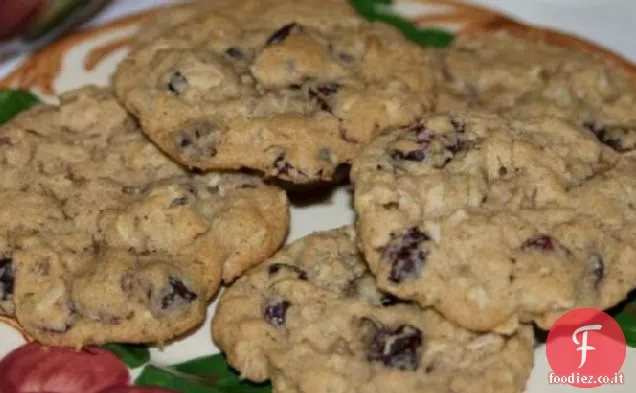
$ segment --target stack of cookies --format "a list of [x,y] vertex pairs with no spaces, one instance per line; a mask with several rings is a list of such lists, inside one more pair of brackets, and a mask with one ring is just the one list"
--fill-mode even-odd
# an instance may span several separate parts
[[[118,69],[110,89],[87,87],[62,95],[59,106],[37,106],[0,129],[1,202],[0,314],[14,316],[29,334],[46,345],[80,347],[108,342],[163,344],[201,325],[208,305],[223,283],[227,284],[213,318],[213,338],[242,376],[256,383],[272,379],[274,392],[384,392],[521,393],[532,368],[535,342],[533,325],[547,331],[564,312],[581,307],[607,308],[621,302],[636,284],[636,83],[629,76],[591,55],[508,34],[484,33],[460,38],[448,49],[421,49],[389,26],[362,20],[344,0],[220,0],[173,7],[141,30],[131,52]],[[306,236],[283,248],[290,223],[286,189],[334,185],[339,169],[351,167],[356,225]]]

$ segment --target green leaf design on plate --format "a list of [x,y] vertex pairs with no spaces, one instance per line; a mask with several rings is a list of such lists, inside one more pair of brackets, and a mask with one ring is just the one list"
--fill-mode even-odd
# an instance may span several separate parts
[[636,292],[633,292],[628,298],[618,313],[614,315],[614,318],[622,328],[628,346],[636,348]]
[[144,365],[150,361],[150,352],[148,348],[144,346],[113,344],[107,344],[102,346],[103,348],[113,353],[131,369],[135,369]]
[[22,111],[40,102],[38,97],[28,91],[16,90],[0,90],[0,125],[6,122]]
[[408,39],[425,47],[433,47],[442,48],[447,47],[454,41],[454,35],[446,30],[435,28],[419,28],[409,21],[398,15],[386,12],[382,12],[381,8],[391,4],[391,0],[349,0],[351,4],[361,16],[370,21],[380,21],[392,25],[402,32]]
[[271,393],[271,384],[256,384],[241,380],[239,375],[231,368],[222,354],[218,354],[197,359],[169,367],[161,367],[149,364],[135,381],[135,386],[150,386],[168,388],[183,393]]

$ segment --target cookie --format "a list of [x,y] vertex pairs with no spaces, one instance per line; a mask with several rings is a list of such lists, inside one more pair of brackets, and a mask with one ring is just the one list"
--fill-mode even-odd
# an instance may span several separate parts
[[141,132],[136,123],[117,102],[111,91],[89,87],[63,95],[59,107],[41,105],[21,115],[0,129],[0,163],[3,179],[0,189],[0,313],[14,316],[30,335],[46,344],[78,347],[105,342],[160,343],[182,334],[203,321],[209,299],[215,294],[222,280],[231,281],[243,271],[267,258],[284,242],[288,226],[288,204],[284,190],[264,185],[260,178],[251,175],[212,173],[202,175],[190,173],[160,152]]
[[131,113],[138,117],[145,133],[171,157],[189,167],[205,170],[247,168],[261,172],[266,176],[297,184],[306,184],[331,181],[338,167],[349,163],[362,146],[389,127],[409,124],[431,107],[433,79],[420,48],[406,40],[395,28],[362,20],[344,0],[329,0],[318,5],[311,0],[238,0],[214,7],[214,11],[171,28],[147,45],[133,51],[120,66],[114,78],[117,95]]
[[137,32],[132,38],[132,46],[135,48],[146,46],[169,30],[198,17],[205,13],[211,12],[216,8],[225,7],[231,0],[218,0],[213,2],[205,1],[193,1],[166,6],[162,8],[153,10],[154,14],[150,20],[142,24],[139,28]]
[[213,335],[217,344],[227,355],[228,361],[247,379],[257,382],[272,379],[274,392],[416,392],[495,393],[522,392],[533,364],[534,338],[532,328],[526,325],[510,336],[493,333],[478,334],[452,324],[433,311],[377,291],[373,278],[356,246],[352,227],[347,227],[321,233],[315,233],[295,242],[233,284],[221,297],[213,322]]
[[438,85],[437,110],[441,112],[455,110],[478,109],[531,117],[550,115],[564,118],[586,127],[614,149],[623,152],[636,149],[636,82],[632,76],[616,65],[609,65],[605,59],[588,52],[556,46],[538,40],[511,34],[482,32],[460,36],[451,48],[429,51],[431,67],[435,72]]
[[636,284],[635,248],[636,200],[636,161],[627,154],[621,154],[599,141],[594,133],[563,119],[546,117],[523,121],[477,112],[460,115],[431,115],[412,125],[376,139],[355,161],[351,168],[359,243],[380,287],[393,295],[435,308],[453,323],[478,331],[511,332],[521,323],[534,322],[547,331],[564,312],[581,307],[607,308],[619,303]]

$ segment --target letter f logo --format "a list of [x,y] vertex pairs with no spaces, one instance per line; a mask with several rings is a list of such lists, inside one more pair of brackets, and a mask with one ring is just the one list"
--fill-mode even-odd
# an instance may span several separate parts
[[[586,362],[586,356],[588,350],[594,350],[597,348],[587,345],[588,341],[588,331],[593,330],[601,330],[602,326],[600,325],[587,325],[579,328],[573,333],[572,337],[573,341],[576,345],[581,345],[577,349],[577,351],[581,351],[581,362],[578,368],[580,369]],[[582,342],[578,342],[577,335],[582,332]]]

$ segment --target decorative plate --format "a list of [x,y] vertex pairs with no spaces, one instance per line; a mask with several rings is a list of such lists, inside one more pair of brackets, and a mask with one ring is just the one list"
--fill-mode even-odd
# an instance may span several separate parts
[[[209,318],[215,310],[211,304],[207,323],[193,334],[164,348],[152,348],[112,345],[77,352],[64,349],[44,349],[33,343],[16,322],[8,319],[0,319],[0,393],[122,393],[133,390],[129,386],[160,386],[179,392],[246,393],[271,391],[270,385],[258,386],[242,381],[229,367],[211,340]],[[622,40],[617,36],[633,37],[636,33],[636,26],[630,18],[620,17],[636,13],[636,3],[620,0],[606,1],[528,0],[521,2],[489,0],[475,1],[469,4],[452,0],[398,0],[393,3],[389,0],[350,0],[362,16],[396,25],[408,37],[424,46],[446,47],[457,34],[470,34],[482,30],[504,30],[561,46],[573,47],[594,52],[636,78],[636,67],[624,58],[589,41],[555,30],[531,26],[475,3],[497,3],[527,20],[551,23],[556,12],[565,15],[562,28],[577,27],[578,32],[611,46],[636,58],[636,51],[629,47],[629,40]],[[113,21],[75,33],[33,54],[10,69],[0,66],[0,75],[5,75],[0,84],[0,124],[39,99],[55,103],[55,94],[73,89],[85,84],[106,85],[112,72],[125,55],[130,39],[141,23],[157,12],[149,7],[157,1],[144,0],[133,2],[118,2],[106,13],[120,17]],[[315,231],[325,230],[353,222],[350,188],[340,187],[310,206],[293,206],[290,241]],[[596,389],[605,392],[636,391],[636,308],[636,303],[626,303],[613,314],[623,328],[629,347],[622,371],[625,375],[623,385],[606,385]],[[527,393],[546,393],[574,391],[574,387],[548,384],[549,365],[546,358],[544,345],[537,345],[535,367],[527,389]],[[603,27],[609,23],[613,35],[598,29],[599,24]],[[597,15],[599,9],[604,11],[605,19]],[[133,9],[143,11],[130,14]],[[588,24],[590,20],[602,23]]]

